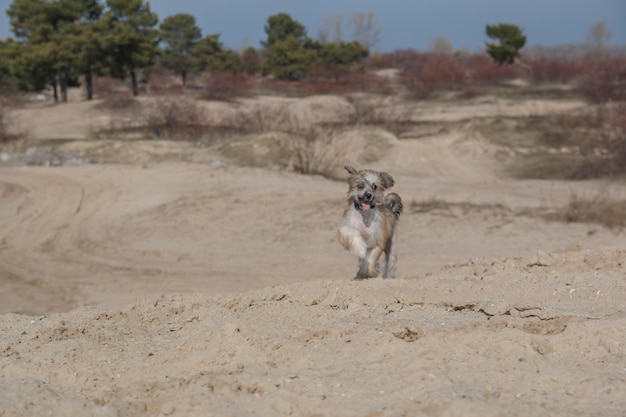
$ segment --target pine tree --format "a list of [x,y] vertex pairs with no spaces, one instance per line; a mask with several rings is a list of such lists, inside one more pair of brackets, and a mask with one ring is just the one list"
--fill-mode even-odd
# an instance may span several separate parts
[[526,37],[517,25],[509,24],[500,24],[496,25],[486,25],[486,34],[491,39],[497,40],[497,43],[486,43],[487,52],[497,64],[513,64],[520,55],[520,49],[526,44]]
[[102,9],[97,0],[14,0],[7,11],[17,42],[11,46],[11,53],[14,58],[12,64],[15,73],[20,78],[22,87],[40,89],[46,84],[53,85],[55,100],[58,100],[57,83],[60,85],[62,101],[67,101],[67,88],[70,83],[76,83],[78,76],[86,71],[80,56],[89,41],[85,35],[90,25],[97,20]]
[[197,27],[195,17],[189,14],[178,14],[165,18],[160,26],[160,34],[161,40],[164,44],[161,59],[161,64],[166,68],[171,69],[181,76],[183,85],[186,84],[187,75],[193,66],[193,58],[192,53],[195,46],[202,37],[201,29]]
[[133,94],[138,96],[138,71],[147,73],[153,65],[158,42],[158,30],[154,28],[158,22],[158,16],[150,10],[149,3],[142,0],[106,0],[108,8],[102,17],[104,30],[102,42],[108,61],[107,66],[109,72],[112,76],[122,79],[131,76]]

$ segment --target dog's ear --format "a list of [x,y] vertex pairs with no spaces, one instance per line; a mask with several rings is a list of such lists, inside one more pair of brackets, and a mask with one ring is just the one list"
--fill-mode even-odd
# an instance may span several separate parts
[[381,180],[381,183],[385,189],[391,188],[395,183],[395,182],[392,176],[386,172],[380,172],[379,176]]
[[345,165],[347,166],[343,167],[347,170],[346,171],[352,175],[353,175],[357,173],[357,170],[354,168],[350,166]]

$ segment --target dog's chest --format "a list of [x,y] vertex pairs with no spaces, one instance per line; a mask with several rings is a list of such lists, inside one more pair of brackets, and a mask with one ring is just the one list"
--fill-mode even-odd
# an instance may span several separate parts
[[350,224],[355,230],[357,230],[364,240],[367,241],[375,234],[378,227],[378,216],[375,210],[371,210],[367,212],[363,212],[352,209],[349,216]]

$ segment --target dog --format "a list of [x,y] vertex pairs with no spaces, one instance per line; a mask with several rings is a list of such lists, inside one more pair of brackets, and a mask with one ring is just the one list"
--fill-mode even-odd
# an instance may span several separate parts
[[343,221],[338,232],[338,239],[343,248],[356,254],[359,260],[358,269],[355,279],[375,278],[379,274],[378,261],[383,252],[385,256],[382,274],[383,278],[393,278],[397,260],[397,223],[403,208],[400,196],[394,192],[385,195],[385,191],[393,186],[395,182],[391,175],[385,172],[379,172],[368,169],[358,171],[349,165],[344,167],[350,175],[347,180],[349,185],[348,196],[348,206],[344,214]]

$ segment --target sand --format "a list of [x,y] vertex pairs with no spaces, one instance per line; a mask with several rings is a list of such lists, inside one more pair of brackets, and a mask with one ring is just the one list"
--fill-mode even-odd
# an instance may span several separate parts
[[[63,137],[57,149],[100,156],[99,164],[47,167],[10,163],[0,165],[0,416],[405,416],[623,416],[626,411],[626,233],[591,224],[559,223],[520,213],[529,208],[554,208],[566,205],[570,196],[609,187],[612,196],[626,198],[624,183],[511,180],[501,172],[500,150],[471,129],[471,120],[480,117],[515,117],[572,109],[584,104],[571,100],[520,100],[508,102],[496,99],[455,106],[424,105],[418,112],[420,120],[453,121],[451,127],[423,136],[392,141],[384,156],[366,167],[389,171],[405,204],[399,232],[398,279],[353,281],[357,260],[338,245],[335,234],[345,205],[345,182],[273,168],[240,167],[213,148],[178,142],[90,140],[95,109],[91,102],[14,110],[15,125],[29,125],[29,145]],[[455,203],[437,210],[421,213],[414,204],[434,199]]]

